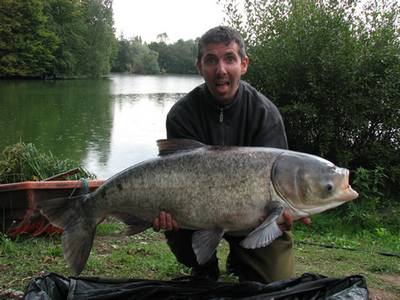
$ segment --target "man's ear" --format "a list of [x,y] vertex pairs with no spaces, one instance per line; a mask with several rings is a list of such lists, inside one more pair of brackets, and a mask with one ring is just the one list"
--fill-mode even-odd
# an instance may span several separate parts
[[244,56],[246,57],[242,58],[241,63],[241,75],[243,75],[247,72],[249,61],[249,60],[248,56]]

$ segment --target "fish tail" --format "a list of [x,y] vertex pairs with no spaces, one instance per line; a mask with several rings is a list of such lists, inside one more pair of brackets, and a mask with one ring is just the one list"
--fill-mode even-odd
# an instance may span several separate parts
[[64,258],[72,270],[75,275],[79,275],[83,269],[87,261],[92,247],[97,224],[94,219],[88,212],[89,210],[84,207],[90,195],[86,194],[68,198],[62,198],[39,200],[37,206],[45,217],[54,225],[64,230],[62,237],[62,245]]

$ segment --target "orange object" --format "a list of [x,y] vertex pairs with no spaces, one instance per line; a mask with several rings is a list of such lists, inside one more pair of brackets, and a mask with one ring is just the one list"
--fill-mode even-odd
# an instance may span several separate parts
[[[51,234],[61,233],[62,229],[56,227],[50,224],[46,218],[40,214],[40,212],[36,207],[36,201],[39,199],[47,199],[63,197],[70,197],[82,193],[82,188],[85,182],[78,180],[70,181],[31,181],[7,184],[0,184],[0,231],[14,237],[20,234],[32,234],[34,237],[44,233]],[[88,180],[87,183],[90,192],[96,189],[105,181],[101,180]]]

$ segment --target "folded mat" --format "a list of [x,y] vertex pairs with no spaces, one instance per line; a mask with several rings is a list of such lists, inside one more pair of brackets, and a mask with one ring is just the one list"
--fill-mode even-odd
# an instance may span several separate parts
[[195,280],[193,277],[188,277],[166,281],[159,280],[115,279],[109,279],[90,277],[72,277],[66,278],[54,273],[50,273],[44,276],[33,279],[28,286],[23,299],[30,300],[40,300],[83,299],[87,300],[94,299],[137,299],[141,300],[166,299],[240,299],[256,300],[261,299],[323,299],[336,300],[351,299],[355,300],[368,299],[368,291],[364,277],[357,275],[341,278],[330,278],[316,274],[306,273],[298,278],[279,281],[268,284],[253,282],[232,283]]

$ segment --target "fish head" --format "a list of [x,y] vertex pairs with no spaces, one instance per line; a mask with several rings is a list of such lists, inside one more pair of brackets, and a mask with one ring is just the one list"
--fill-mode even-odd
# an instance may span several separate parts
[[347,169],[338,167],[329,161],[317,156],[296,152],[288,152],[280,155],[275,162],[272,171],[272,183],[278,195],[292,208],[300,211],[307,215],[318,213],[337,206],[354,199],[358,197],[358,193],[352,189],[349,183],[349,170]]

